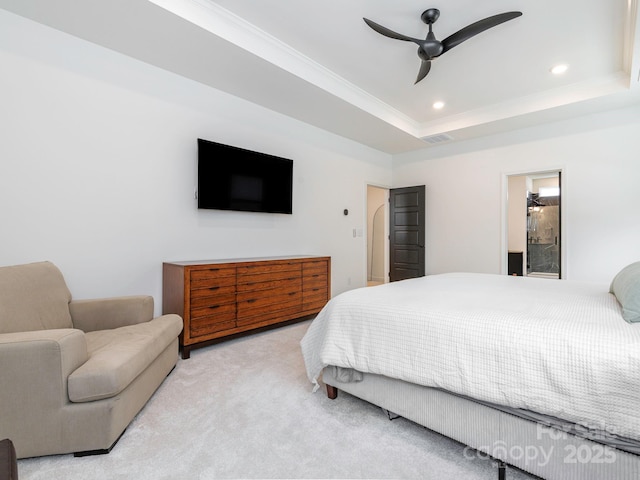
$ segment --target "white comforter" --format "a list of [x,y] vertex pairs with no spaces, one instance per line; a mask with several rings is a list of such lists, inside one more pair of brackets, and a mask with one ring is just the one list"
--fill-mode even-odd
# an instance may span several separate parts
[[333,365],[387,376],[426,386],[436,387],[481,400],[550,415],[628,438],[640,439],[640,324],[629,324],[621,317],[621,307],[606,286],[555,280],[480,274],[457,273],[431,276],[345,292],[331,300],[312,323],[301,344],[309,379],[316,384],[324,366]]

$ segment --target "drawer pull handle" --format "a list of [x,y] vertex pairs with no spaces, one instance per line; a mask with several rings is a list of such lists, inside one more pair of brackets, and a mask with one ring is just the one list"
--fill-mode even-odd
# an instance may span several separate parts
[[297,292],[291,292],[287,294],[290,296],[292,296],[297,294]]
[[248,298],[247,303],[252,303],[256,302],[256,299],[249,299]]
[[218,286],[213,286],[215,287],[209,287],[209,290],[213,290],[211,291],[217,290],[221,287]]
[[219,305],[213,305],[208,307],[210,309],[216,309],[220,307]]
[[219,268],[210,268],[209,271],[218,271],[221,269]]

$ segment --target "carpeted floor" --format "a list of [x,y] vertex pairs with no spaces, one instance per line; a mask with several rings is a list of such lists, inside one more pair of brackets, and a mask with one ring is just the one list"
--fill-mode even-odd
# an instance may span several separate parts
[[[109,455],[78,458],[68,455],[19,460],[20,480],[80,480],[121,479],[154,480],[164,479],[317,478],[359,479],[363,478],[496,480],[498,476],[494,461],[479,456],[462,445],[401,418],[391,421],[382,409],[343,393],[333,402],[321,391],[311,394],[311,386],[306,377],[299,346],[309,322],[297,324],[192,351],[191,360],[179,360],[175,369],[132,423]],[[518,470],[508,469],[508,480],[527,480],[533,478]]]

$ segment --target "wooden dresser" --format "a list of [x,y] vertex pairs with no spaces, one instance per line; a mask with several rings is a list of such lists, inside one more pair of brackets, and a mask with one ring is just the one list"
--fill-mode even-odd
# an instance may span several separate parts
[[183,317],[184,328],[180,338],[183,359],[189,358],[191,348],[208,344],[233,335],[302,318],[319,312],[330,298],[330,257],[312,256],[295,256],[197,261],[163,262],[163,314],[174,313]]

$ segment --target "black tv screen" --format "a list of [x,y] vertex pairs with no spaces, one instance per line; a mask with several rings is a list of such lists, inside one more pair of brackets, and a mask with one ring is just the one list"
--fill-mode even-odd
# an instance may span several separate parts
[[292,214],[292,186],[293,160],[205,140],[198,138],[198,209],[212,209]]

